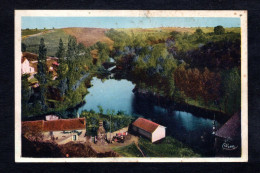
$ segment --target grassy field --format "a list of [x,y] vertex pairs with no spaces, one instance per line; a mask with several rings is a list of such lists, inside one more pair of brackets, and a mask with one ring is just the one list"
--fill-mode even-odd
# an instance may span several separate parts
[[134,143],[131,144],[127,146],[119,147],[113,149],[115,152],[120,154],[121,156],[126,157],[142,157],[142,155],[140,151],[139,151]]
[[[140,28],[131,28],[117,29],[115,30],[122,31],[123,31],[127,33],[128,34],[132,34],[132,33],[136,34],[143,33],[149,34],[161,32],[162,33],[169,34],[171,32],[175,31],[184,33],[185,32],[190,33],[194,33],[198,27],[185,28],[179,27],[162,27],[158,28],[148,28],[144,29]],[[240,33],[241,31],[241,29],[237,27],[233,27],[229,28],[225,28],[225,32],[231,32]],[[200,27],[204,33],[207,33],[214,32],[214,27]]]
[[30,35],[38,34],[39,33],[48,31],[49,30],[39,29],[35,30],[37,29],[23,29],[22,32],[22,38],[24,38]]
[[[191,149],[186,146],[182,143],[173,138],[168,136],[160,143],[156,144],[152,144],[149,140],[144,138],[140,138],[138,144],[141,149],[147,158],[148,157],[200,157],[200,155],[196,153]],[[132,144],[127,146],[115,148],[114,151],[125,157],[142,157],[142,155],[135,145],[136,144]]]
[[61,29],[58,29],[56,30],[51,31],[53,32],[49,32],[42,34],[34,36],[28,37],[22,40],[22,42],[26,44],[27,48],[26,51],[38,54],[38,51],[41,37],[42,38],[44,38],[44,41],[47,48],[47,56],[55,56],[56,53],[58,49],[59,41],[60,37],[62,39],[65,47],[66,49],[69,35],[66,33]]

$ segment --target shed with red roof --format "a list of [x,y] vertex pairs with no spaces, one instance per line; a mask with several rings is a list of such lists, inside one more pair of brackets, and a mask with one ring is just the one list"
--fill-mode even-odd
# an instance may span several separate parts
[[133,126],[133,131],[134,131],[145,137],[148,137],[146,138],[151,139],[151,142],[155,142],[164,138],[165,138],[166,134],[166,127],[163,126],[149,120],[143,118],[139,118],[132,124]]

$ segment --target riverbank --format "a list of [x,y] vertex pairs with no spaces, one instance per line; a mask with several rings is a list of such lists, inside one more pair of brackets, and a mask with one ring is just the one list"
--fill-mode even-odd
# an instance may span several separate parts
[[177,111],[186,111],[190,112],[196,116],[206,118],[214,119],[214,114],[216,120],[222,123],[226,122],[230,117],[226,114],[224,112],[206,107],[200,106],[194,102],[189,102],[186,100],[184,100],[180,103],[175,102],[172,100],[156,93],[153,93],[149,91],[144,89],[140,89],[136,87],[133,90],[133,92],[137,97],[141,99],[145,99],[150,102],[166,109],[170,112],[174,110]]

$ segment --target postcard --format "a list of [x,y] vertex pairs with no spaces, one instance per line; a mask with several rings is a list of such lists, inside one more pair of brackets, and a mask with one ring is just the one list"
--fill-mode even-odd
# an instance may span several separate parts
[[247,11],[211,11],[193,10],[187,11],[159,10],[22,10],[15,10],[15,162],[22,162],[248,162],[248,114],[247,31]]

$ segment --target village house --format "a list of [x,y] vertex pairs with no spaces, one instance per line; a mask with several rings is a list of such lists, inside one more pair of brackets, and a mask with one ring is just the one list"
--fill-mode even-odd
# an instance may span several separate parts
[[34,67],[31,66],[30,63],[26,57],[22,57],[21,62],[22,63],[21,66],[21,73],[24,74],[33,74],[35,71]]
[[[32,79],[34,74],[38,73],[37,72],[38,59],[38,55],[33,53],[25,52],[23,52],[22,55],[22,64],[21,66],[22,74],[29,74],[31,75],[29,79]],[[59,65],[57,57],[47,57],[46,60],[47,60],[46,63],[48,70],[49,73],[52,74],[54,81],[57,77],[57,69]]]
[[[46,121],[42,120],[32,121],[26,121],[22,122],[22,134],[30,140],[35,140],[36,136],[32,135],[36,135],[40,136],[42,142],[55,142],[58,144],[64,144],[73,141],[81,142],[85,142],[86,140],[85,136],[86,130],[86,122],[85,118],[65,119],[59,119],[53,118],[56,120],[50,120]],[[51,116],[48,118],[51,119]]]
[[133,131],[151,140],[152,144],[153,143],[162,139],[165,138],[166,134],[166,127],[163,126],[149,120],[143,118],[139,118],[134,122],[132,123],[132,127]]

